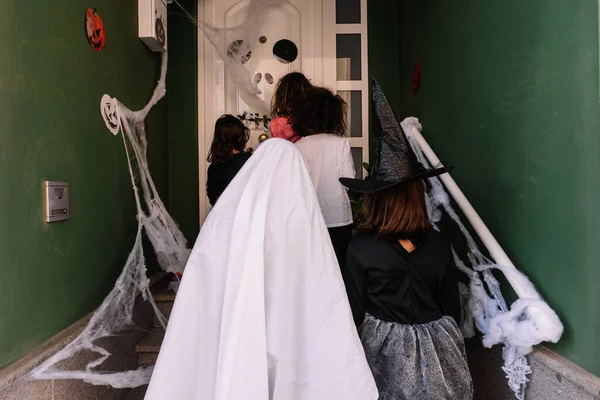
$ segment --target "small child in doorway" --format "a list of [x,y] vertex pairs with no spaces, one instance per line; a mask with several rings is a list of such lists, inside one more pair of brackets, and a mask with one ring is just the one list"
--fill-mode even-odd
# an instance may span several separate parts
[[286,139],[294,143],[302,139],[294,131],[291,126],[289,121],[291,104],[294,98],[304,93],[313,87],[309,80],[301,73],[295,71],[284,76],[279,80],[277,88],[271,102],[271,111],[273,119],[270,124],[270,129],[272,137]]
[[335,95],[328,89],[315,87],[294,99],[291,110],[291,122],[293,130],[303,138],[295,144],[300,150],[307,164],[313,184],[316,190],[319,202],[340,267],[344,267],[346,254],[349,242],[352,238],[352,227],[353,221],[349,197],[346,189],[339,183],[339,178],[355,178],[355,170],[349,140],[344,137],[346,130],[346,102],[339,96]]
[[244,126],[241,120],[232,115],[225,114],[216,121],[213,141],[207,159],[211,164],[208,169],[206,191],[211,205],[214,206],[218,199],[235,176],[245,163],[252,156],[250,152],[244,151],[249,138],[250,132],[248,128]]

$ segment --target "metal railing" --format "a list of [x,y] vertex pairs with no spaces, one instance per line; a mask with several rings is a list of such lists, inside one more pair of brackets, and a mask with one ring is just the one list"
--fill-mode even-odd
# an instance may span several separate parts
[[[454,180],[448,172],[439,176],[449,192],[456,202],[485,246],[496,263],[511,268],[516,269],[516,268],[500,245]],[[438,167],[444,166],[431,148],[417,127],[413,125],[410,134],[416,138],[421,149],[431,165]],[[529,291],[511,277],[511,276],[505,275],[515,292],[520,298],[525,297],[531,297]]]

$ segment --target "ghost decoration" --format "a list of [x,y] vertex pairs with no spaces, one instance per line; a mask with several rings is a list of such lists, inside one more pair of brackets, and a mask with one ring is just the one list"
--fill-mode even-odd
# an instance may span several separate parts
[[120,129],[120,118],[117,107],[116,99],[112,98],[108,95],[104,94],[101,100],[100,105],[101,114],[104,121],[108,129],[113,135],[117,135]]
[[[270,116],[270,104],[280,78],[291,72],[308,72],[303,70],[304,60],[308,66],[312,49],[303,54],[303,35],[301,10],[284,0],[252,0],[243,2],[239,0],[219,0],[214,2],[216,15],[223,13],[224,20],[216,26],[201,21],[184,10],[186,14],[198,27],[213,46],[223,64],[226,77],[223,104],[226,112],[240,116],[245,112],[249,115]],[[264,126],[257,127],[253,124],[249,124],[253,131],[262,130]],[[253,134],[251,139],[254,143],[257,135]],[[313,49],[310,40],[308,48]],[[279,22],[274,25],[271,21]]]

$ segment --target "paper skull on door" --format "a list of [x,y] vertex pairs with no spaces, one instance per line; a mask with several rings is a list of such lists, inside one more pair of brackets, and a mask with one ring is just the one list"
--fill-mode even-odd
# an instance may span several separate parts
[[201,28],[212,45],[213,56],[207,59],[206,91],[214,99],[205,104],[204,108],[209,121],[213,121],[223,114],[232,114],[245,117],[251,132],[249,147],[258,146],[258,137],[265,132],[265,116],[270,117],[270,103],[280,78],[292,71],[302,72],[316,84],[323,84],[323,0],[204,0],[205,24]]
[[[290,72],[302,70],[302,39],[301,14],[299,9],[289,2],[282,1],[275,7],[262,9],[258,18],[249,14],[248,1],[239,1],[225,10],[224,20],[226,29],[246,24],[247,28],[238,32],[242,37],[226,36],[228,43],[222,43],[227,47],[224,68],[222,92],[224,109],[217,113],[229,113],[240,116],[244,115],[252,133],[249,146],[256,147],[258,138],[265,130],[265,116],[270,117],[270,103],[280,78]],[[235,80],[240,80],[240,74],[245,74],[244,79],[248,79],[247,85],[241,85]],[[249,94],[260,101],[245,101]],[[252,18],[256,18],[254,27]]]

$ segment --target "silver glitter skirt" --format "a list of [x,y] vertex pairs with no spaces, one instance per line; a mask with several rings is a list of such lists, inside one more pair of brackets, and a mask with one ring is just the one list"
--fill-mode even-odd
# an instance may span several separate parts
[[378,400],[465,400],[473,398],[473,389],[471,377],[467,362],[463,338],[453,318],[445,316],[436,321],[418,325],[407,325],[379,320],[368,314],[359,330],[366,357],[376,381],[380,396]]

